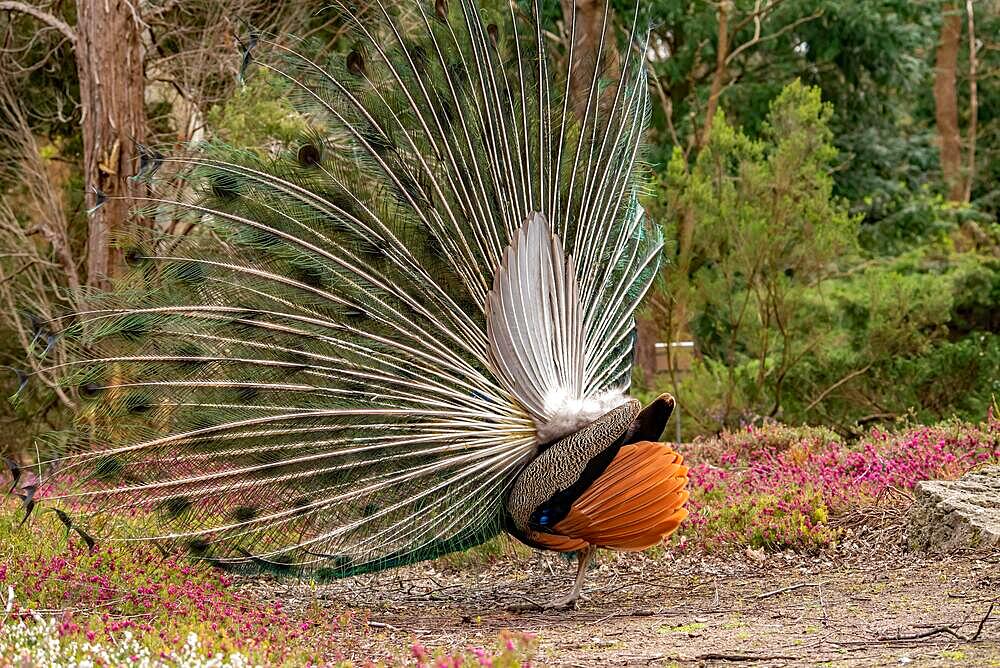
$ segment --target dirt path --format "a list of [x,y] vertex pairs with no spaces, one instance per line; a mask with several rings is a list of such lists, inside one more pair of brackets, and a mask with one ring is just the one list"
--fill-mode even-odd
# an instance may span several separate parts
[[356,578],[314,588],[275,584],[270,592],[292,607],[315,601],[332,610],[355,610],[368,615],[370,632],[351,651],[355,659],[377,658],[413,639],[431,648],[492,644],[502,629],[536,632],[541,645],[535,663],[546,666],[743,665],[931,665],[1000,666],[1000,604],[979,628],[990,606],[1000,595],[1000,554],[930,559],[904,555],[831,560],[783,555],[744,555],[731,559],[605,554],[588,576],[587,599],[574,611],[509,612],[506,607],[532,599],[545,600],[569,586],[573,566],[557,556],[505,557],[485,566],[451,569],[422,565],[374,577]]

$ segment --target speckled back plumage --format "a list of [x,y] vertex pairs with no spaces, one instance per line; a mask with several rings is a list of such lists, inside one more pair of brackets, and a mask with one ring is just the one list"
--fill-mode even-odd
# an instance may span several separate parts
[[[603,416],[586,427],[550,445],[526,467],[513,484],[507,506],[513,526],[524,534],[533,531],[543,531],[557,523],[562,518],[555,509],[542,517],[547,502],[576,485],[584,488],[598,476],[616,454],[615,445],[621,446],[621,440],[639,413],[640,403],[634,399]],[[602,453],[605,457],[593,467],[594,462]],[[543,509],[538,517],[533,517],[539,509]],[[566,501],[573,501],[571,493]]]

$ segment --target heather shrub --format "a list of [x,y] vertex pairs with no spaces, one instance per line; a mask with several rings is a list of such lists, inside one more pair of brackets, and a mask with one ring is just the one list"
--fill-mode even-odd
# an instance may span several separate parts
[[682,408],[684,439],[775,419],[790,424],[825,424],[845,435],[860,436],[873,424],[890,425],[907,416],[926,425],[952,418],[979,420],[1000,386],[1000,227],[976,203],[958,205],[925,188],[898,203],[896,214],[876,225],[856,215],[862,208],[839,198],[836,173],[846,156],[837,152],[840,141],[829,128],[836,115],[821,91],[793,81],[770,104],[769,115],[756,131],[730,123],[738,117],[717,113],[706,143],[697,153],[676,147],[647,204],[652,219],[660,221],[669,242],[661,284],[648,301],[646,328],[659,342],[693,340],[695,357],[671,371],[669,361],[645,364],[636,381],[644,398],[672,391]]
[[1000,421],[991,416],[979,425],[955,422],[904,429],[896,434],[875,428],[857,442],[849,444],[832,432],[821,428],[795,428],[773,423],[726,433],[714,438],[698,440],[684,451],[690,468],[691,515],[680,532],[681,540],[711,550],[748,546],[773,550],[790,549],[811,552],[834,546],[841,534],[830,521],[848,512],[877,503],[889,488],[908,491],[920,480],[934,478],[955,478],[981,463],[1000,462]]
[[[55,514],[40,506],[30,522],[20,525],[23,512],[18,501],[1,501],[0,506],[0,666],[120,665],[173,666],[339,665],[345,656],[357,655],[358,642],[370,631],[365,620],[350,612],[330,612],[316,604],[291,612],[278,600],[270,600],[241,590],[230,575],[201,561],[165,556],[148,544],[104,543],[90,549],[74,534],[67,535]],[[457,653],[402,644],[395,656],[382,657],[391,665],[401,664],[456,667],[481,665],[481,658],[503,667],[520,666],[534,650],[534,640],[528,635],[504,634],[494,648],[471,648]]]
[[[92,551],[74,534],[67,536],[54,513],[44,511],[19,528],[21,509],[8,502],[0,515],[0,543],[4,544],[0,575],[0,591],[12,587],[10,624],[23,623],[30,628],[37,613],[58,620],[57,630],[64,658],[72,656],[74,651],[87,652],[82,645],[107,648],[128,633],[153,657],[167,657],[190,651],[189,635],[198,638],[198,651],[202,657],[238,655],[252,664],[296,663],[313,658],[334,656],[345,641],[344,630],[354,625],[351,616],[326,614],[299,621],[284,611],[281,601],[253,601],[240,596],[227,573],[187,559],[163,556],[151,546],[128,543],[98,544]],[[4,626],[9,641],[11,629]],[[77,650],[68,648],[75,641]]]

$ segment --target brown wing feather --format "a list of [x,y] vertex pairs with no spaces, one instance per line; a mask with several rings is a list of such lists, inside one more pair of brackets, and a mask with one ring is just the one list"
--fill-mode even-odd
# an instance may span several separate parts
[[686,488],[688,470],[680,456],[664,444],[645,441],[624,446],[602,475],[573,504],[568,515],[553,528],[559,535],[618,550],[641,550],[659,543],[666,536],[673,532],[687,515],[684,505],[689,497]]

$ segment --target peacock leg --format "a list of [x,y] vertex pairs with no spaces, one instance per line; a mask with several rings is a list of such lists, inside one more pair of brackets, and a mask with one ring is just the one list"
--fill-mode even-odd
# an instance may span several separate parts
[[547,609],[556,609],[574,607],[581,594],[581,590],[588,566],[596,553],[597,547],[593,545],[589,545],[577,553],[578,565],[578,571],[574,585],[571,591],[566,595],[551,601],[543,606]]

